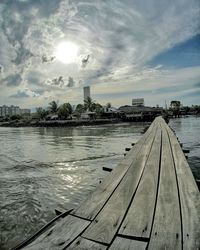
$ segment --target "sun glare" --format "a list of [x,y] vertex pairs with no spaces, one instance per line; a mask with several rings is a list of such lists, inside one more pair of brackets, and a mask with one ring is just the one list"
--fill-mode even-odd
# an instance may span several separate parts
[[67,64],[72,63],[76,61],[78,57],[78,46],[72,42],[68,42],[63,42],[58,45],[56,49],[55,54],[56,58],[63,63]]

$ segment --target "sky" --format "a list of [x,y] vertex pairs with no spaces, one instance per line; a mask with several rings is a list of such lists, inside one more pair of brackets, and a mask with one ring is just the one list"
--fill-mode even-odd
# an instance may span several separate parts
[[157,105],[164,106],[165,101],[169,104],[171,100],[180,100],[185,105],[200,104],[200,0],[195,0],[113,0],[0,0],[0,105],[18,105],[24,108],[46,107],[53,99],[60,103],[69,102],[74,105],[83,102],[83,86],[90,86],[92,99],[102,104],[111,102],[112,106],[131,105],[132,99],[144,97],[146,105],[153,106]]

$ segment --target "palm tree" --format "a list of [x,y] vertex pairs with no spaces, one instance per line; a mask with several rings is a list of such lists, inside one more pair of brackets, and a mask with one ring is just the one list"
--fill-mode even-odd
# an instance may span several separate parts
[[95,109],[95,104],[91,97],[87,97],[84,101],[84,105],[86,110],[90,111],[94,111]]
[[55,114],[57,114],[58,108],[58,103],[55,101],[53,101],[49,103],[49,109],[50,113]]

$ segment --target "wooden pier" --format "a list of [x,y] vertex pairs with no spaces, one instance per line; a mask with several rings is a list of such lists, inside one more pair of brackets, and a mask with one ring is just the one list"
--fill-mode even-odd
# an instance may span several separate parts
[[161,117],[155,119],[148,130],[136,144],[128,151],[126,156],[108,175],[101,183],[78,208],[67,214],[64,218],[60,217],[58,221],[53,223],[51,227],[46,230],[29,243],[14,249],[42,250],[49,249],[56,250],[67,249],[102,250],[106,249],[115,250],[142,250],[146,249],[153,250],[161,249],[166,250],[195,250],[200,249],[200,197],[198,189],[184,154],[175,135]]

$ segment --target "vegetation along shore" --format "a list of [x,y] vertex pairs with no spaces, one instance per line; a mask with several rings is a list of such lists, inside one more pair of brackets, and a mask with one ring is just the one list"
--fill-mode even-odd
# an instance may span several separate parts
[[76,107],[71,105],[70,103],[65,103],[59,106],[57,101],[51,101],[46,109],[41,107],[36,108],[36,112],[30,114],[18,115],[7,116],[0,119],[0,126],[5,127],[24,127],[28,126],[35,127],[55,127],[82,126],[99,125],[103,124],[125,122],[129,121],[138,122],[149,122],[153,121],[155,117],[159,116],[163,116],[167,120],[170,118],[191,115],[200,115],[200,106],[196,105],[192,105],[191,107],[181,105],[181,103],[177,101],[172,101],[170,106],[167,110],[161,107],[149,107],[143,106],[135,107],[127,105],[116,108],[112,107],[111,103],[107,103],[104,107],[100,104],[93,101],[92,98],[88,97],[89,98],[85,99],[83,104],[78,104]]

